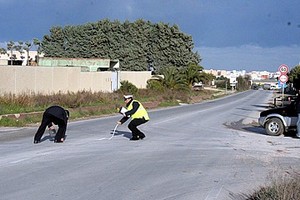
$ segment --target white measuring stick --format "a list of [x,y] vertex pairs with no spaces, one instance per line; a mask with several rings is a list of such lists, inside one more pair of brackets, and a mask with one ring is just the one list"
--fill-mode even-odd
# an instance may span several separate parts
[[116,125],[114,129],[111,137],[109,138],[102,138],[96,140],[111,140],[114,136],[117,128],[119,124],[116,124]]

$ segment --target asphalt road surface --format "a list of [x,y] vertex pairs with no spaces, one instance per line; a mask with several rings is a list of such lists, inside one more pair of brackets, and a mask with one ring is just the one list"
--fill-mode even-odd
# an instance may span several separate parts
[[268,181],[268,177],[299,169],[300,145],[300,140],[290,137],[281,136],[277,137],[267,136],[262,128],[256,124],[260,111],[266,109],[272,97],[272,91],[257,91],[252,90],[223,98],[192,105],[185,105],[164,109],[149,110],[151,121],[139,127],[146,135],[145,140],[135,141],[129,141],[131,134],[127,127],[128,122],[118,127],[115,135],[111,138],[113,130],[121,115],[117,114],[112,116],[69,123],[65,143],[53,143],[46,132],[40,144],[33,144],[33,137],[38,127],[16,128],[0,128],[0,200],[139,200],[191,200],[238,199],[238,195],[251,193],[260,186],[265,185]]

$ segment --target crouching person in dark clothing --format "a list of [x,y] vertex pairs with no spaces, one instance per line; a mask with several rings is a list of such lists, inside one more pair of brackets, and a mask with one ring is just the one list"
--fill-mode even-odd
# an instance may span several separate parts
[[[132,119],[128,126],[132,133],[132,138],[129,140],[136,140],[143,139],[145,138],[145,134],[138,129],[137,126],[138,126],[145,123],[149,121],[149,119],[150,119],[146,110],[140,102],[136,100],[134,100],[132,95],[124,95],[124,101],[126,104],[126,108],[120,109],[120,113],[123,114],[123,118],[119,121],[116,123],[121,124],[122,124],[128,120],[130,118]],[[121,110],[125,109],[124,110],[124,111]]]
[[34,142],[35,144],[40,143],[41,138],[43,135],[47,126],[50,128],[52,124],[53,123],[58,126],[58,130],[55,136],[54,142],[56,143],[60,143],[64,142],[65,138],[66,128],[67,130],[67,124],[69,116],[69,111],[59,106],[52,106],[48,108],[47,108],[43,114],[43,116],[41,124],[38,129],[34,137]]

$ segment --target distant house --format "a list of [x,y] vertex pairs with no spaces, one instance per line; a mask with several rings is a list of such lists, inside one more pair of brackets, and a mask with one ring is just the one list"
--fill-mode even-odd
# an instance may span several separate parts
[[[0,54],[0,65],[19,65],[23,66],[30,65],[35,65],[37,64],[37,60],[38,52],[36,51],[29,51],[28,53],[24,50],[21,52],[17,51],[13,50],[15,51],[7,51],[6,54]],[[42,54],[38,56],[43,58],[43,54]]]

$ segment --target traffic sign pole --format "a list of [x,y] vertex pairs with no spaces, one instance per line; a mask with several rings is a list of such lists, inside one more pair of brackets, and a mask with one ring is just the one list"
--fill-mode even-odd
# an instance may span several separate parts
[[289,70],[288,66],[284,64],[283,64],[279,66],[278,70],[280,73],[279,80],[282,84],[281,83],[282,87],[282,105],[283,107],[284,93],[284,88],[285,84],[288,80],[288,78],[287,74]]

